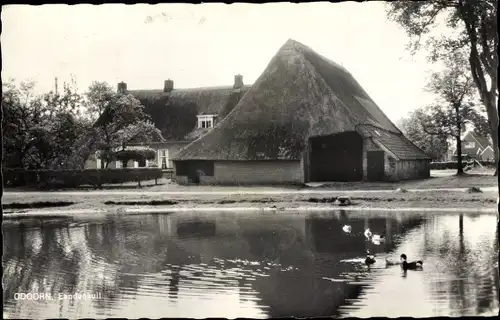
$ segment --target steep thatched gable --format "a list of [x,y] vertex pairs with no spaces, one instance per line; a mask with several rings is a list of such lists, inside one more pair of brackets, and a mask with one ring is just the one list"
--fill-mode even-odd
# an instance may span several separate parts
[[277,159],[300,160],[308,138],[316,136],[333,134],[346,131],[356,131],[360,125],[370,125],[382,128],[396,136],[403,136],[349,73],[342,67],[316,53],[309,48],[293,40],[288,40],[272,59],[265,70],[252,87],[228,116],[212,130],[180,151],[173,160],[272,160]]

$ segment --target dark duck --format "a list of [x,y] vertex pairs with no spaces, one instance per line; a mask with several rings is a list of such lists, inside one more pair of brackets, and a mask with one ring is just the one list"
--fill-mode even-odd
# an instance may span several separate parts
[[374,253],[373,255],[369,250],[367,250],[367,254],[366,256],[365,263],[368,267],[369,266],[375,263],[376,262],[375,257]]
[[407,262],[407,258],[406,254],[401,254],[400,259],[401,257],[401,266],[403,270],[418,270],[422,269],[423,265],[423,262],[420,260],[409,262]]

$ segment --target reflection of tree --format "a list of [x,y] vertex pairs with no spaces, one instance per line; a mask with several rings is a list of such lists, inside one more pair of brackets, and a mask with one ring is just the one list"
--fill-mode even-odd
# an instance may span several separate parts
[[81,271],[81,267],[83,256],[80,248],[73,245],[67,236],[67,232],[56,225],[43,225],[39,227],[41,231],[37,236],[35,231],[26,228],[22,223],[19,228],[3,226],[4,242],[9,246],[4,246],[4,255],[3,259],[5,267],[3,280],[4,288],[4,297],[8,300],[13,298],[15,292],[39,292],[50,293],[56,297],[59,293],[74,294],[78,286],[78,276]]
[[[438,283],[448,284],[447,292],[442,286],[434,288],[432,294],[437,295],[436,300],[441,295],[445,295],[449,303],[450,312],[455,316],[473,315],[491,311],[497,302],[498,292],[498,250],[493,250],[487,236],[487,230],[480,231],[476,228],[465,228],[464,223],[465,216],[461,213],[458,217],[458,226],[455,238],[445,226],[450,225],[446,220],[451,218],[444,216],[431,218],[441,227],[427,234],[428,241],[426,251],[437,256],[440,263],[439,268]],[[482,241],[467,241],[468,235],[478,231],[483,233]]]
[[180,275],[181,267],[179,267],[175,266],[171,268],[171,274],[170,279],[168,284],[168,288],[169,290],[168,295],[170,299],[176,300],[178,295],[179,289]]

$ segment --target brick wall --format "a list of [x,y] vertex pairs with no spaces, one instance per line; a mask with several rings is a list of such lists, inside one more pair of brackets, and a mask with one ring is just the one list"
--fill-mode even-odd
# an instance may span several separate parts
[[[391,181],[395,181],[426,178],[430,177],[430,164],[428,160],[407,160],[399,161],[393,158],[388,153],[384,153],[384,170],[385,180]],[[375,151],[382,150],[369,138],[363,140],[363,179],[367,181],[367,151]]]
[[[303,175],[301,161],[280,161],[278,160],[274,161],[215,161],[214,166],[214,176],[200,176],[200,184],[224,184],[228,185],[239,184],[299,184],[303,182]],[[186,184],[187,178],[183,176],[176,176],[175,181],[180,184]]]
[[389,181],[397,181],[399,180],[398,173],[398,169],[397,167],[398,161],[387,153],[384,153],[384,171],[385,179]]
[[396,166],[397,172],[396,179],[400,180],[421,179],[430,177],[430,161],[426,160],[408,160],[404,161],[398,161]]
[[223,161],[219,161],[215,163],[215,177],[218,183],[233,183],[235,182],[243,184],[247,183],[266,184],[278,184],[299,183],[303,183],[303,173],[300,161],[278,161],[247,161],[241,162],[233,161],[229,162]]

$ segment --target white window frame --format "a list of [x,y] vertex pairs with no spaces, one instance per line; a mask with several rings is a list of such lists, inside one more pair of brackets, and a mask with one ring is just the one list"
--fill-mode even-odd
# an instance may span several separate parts
[[[158,168],[163,169],[168,169],[169,167],[169,150],[167,149],[159,149],[157,154],[158,156]],[[162,167],[163,159],[165,159],[165,168]]]
[[476,147],[475,144],[475,142],[473,141],[469,141],[464,143],[464,148],[468,149],[472,149]]
[[124,168],[123,167],[122,161],[118,160],[116,160],[115,163],[115,168],[120,169]]
[[198,120],[198,127],[199,129],[206,128],[213,128],[214,126],[214,120],[216,116],[217,115],[199,115],[197,116]]

